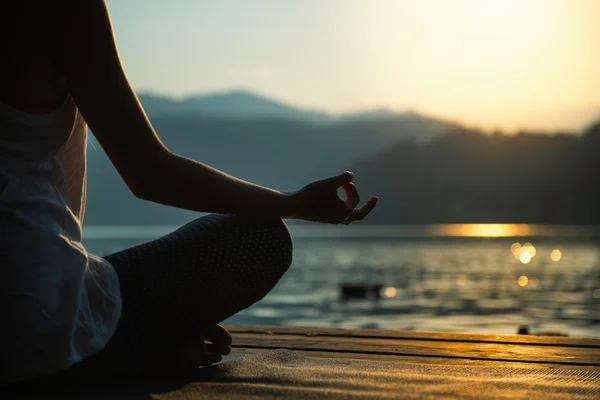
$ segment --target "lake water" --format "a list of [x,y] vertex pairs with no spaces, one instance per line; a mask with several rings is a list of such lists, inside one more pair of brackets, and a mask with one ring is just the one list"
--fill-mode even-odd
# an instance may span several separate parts
[[[491,224],[409,226],[377,226],[360,224],[347,226],[289,224],[294,240],[294,261],[292,267],[272,292],[260,302],[229,319],[225,323],[443,331],[515,334],[521,325],[528,325],[532,333],[555,332],[578,337],[600,337],[600,227]],[[143,242],[169,232],[176,227],[102,227],[86,226],[84,230],[85,244],[91,253],[101,255]],[[343,298],[341,286],[358,285],[381,287],[365,298]]]

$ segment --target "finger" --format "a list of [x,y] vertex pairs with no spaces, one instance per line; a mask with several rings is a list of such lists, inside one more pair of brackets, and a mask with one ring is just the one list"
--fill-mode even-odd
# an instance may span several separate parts
[[232,337],[230,333],[223,326],[219,325],[214,325],[204,331],[204,338],[209,341],[215,344],[224,345],[228,346],[232,344]]
[[379,199],[376,197],[371,197],[363,206],[359,208],[352,211],[347,219],[350,222],[359,221],[365,218],[373,209],[376,205]]
[[337,176],[332,177],[327,179],[329,182],[337,188],[342,187],[340,186],[350,183],[353,179],[355,174],[349,171],[345,171],[345,172]]
[[342,189],[344,190],[346,197],[346,202],[350,207],[350,209],[354,209],[360,202],[360,196],[357,187],[353,184],[355,183],[350,182],[350,183],[342,185]]
[[205,344],[205,353],[213,353],[217,354],[226,355],[230,354],[231,350],[230,346],[221,345],[217,344],[207,344],[209,343]]

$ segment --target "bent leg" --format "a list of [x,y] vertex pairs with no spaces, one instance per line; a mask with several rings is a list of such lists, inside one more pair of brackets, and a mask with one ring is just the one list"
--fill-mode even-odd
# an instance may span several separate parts
[[176,327],[187,328],[209,326],[221,321],[260,300],[272,289],[290,267],[292,259],[292,242],[286,226],[280,218],[264,219],[227,215],[211,214],[188,223],[172,233],[155,240],[104,257],[115,267],[119,277],[123,301],[123,322],[129,318],[143,317],[145,323],[155,324],[158,315]]
[[202,331],[250,306],[264,297],[276,284],[290,267],[292,260],[292,241],[285,223],[279,218],[257,218],[229,215],[212,214],[194,220],[168,235],[103,257],[114,266],[119,277],[123,304],[122,316],[117,331],[105,349],[80,364],[125,369],[141,367],[156,360],[159,354],[168,352],[182,343],[188,343],[192,340],[202,341]]

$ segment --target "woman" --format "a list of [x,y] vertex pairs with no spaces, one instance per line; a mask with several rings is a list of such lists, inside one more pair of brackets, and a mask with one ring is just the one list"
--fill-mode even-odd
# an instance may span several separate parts
[[[17,382],[54,373],[67,374],[83,371],[150,372],[160,369],[178,370],[216,363],[230,350],[231,335],[217,323],[260,300],[270,291],[291,265],[292,243],[282,218],[346,224],[363,219],[377,203],[375,196],[358,209],[359,197],[350,172],[314,182],[290,194],[244,182],[198,162],[171,153],[159,140],[130,86],[120,62],[107,9],[103,0],[62,0],[48,1],[22,0],[11,6],[3,6],[0,72],[0,275],[0,318],[4,327],[0,334],[0,383]],[[101,258],[87,253],[81,243],[81,228],[85,205],[85,171],[86,125],[89,126],[132,193],[141,199],[190,210],[213,213],[195,220],[162,238]],[[345,201],[336,194],[340,186],[346,193]]]

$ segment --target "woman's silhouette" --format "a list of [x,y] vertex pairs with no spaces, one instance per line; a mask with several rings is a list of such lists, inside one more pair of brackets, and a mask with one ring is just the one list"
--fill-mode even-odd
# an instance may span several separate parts
[[[292,262],[292,242],[282,218],[295,218],[319,222],[347,224],[364,219],[378,201],[374,196],[358,209],[359,197],[350,172],[314,182],[290,194],[244,182],[205,165],[170,152],[157,137],[123,71],[115,43],[109,13],[103,0],[23,0],[4,4],[0,18],[0,312],[0,383],[17,382],[54,373],[67,374],[83,371],[146,372],[163,369],[176,370],[215,363],[230,351],[231,335],[217,323],[265,297],[286,271]],[[164,237],[101,258],[87,253],[81,242],[81,228],[85,206],[87,125],[94,134],[133,195],[152,202],[211,214],[193,221]],[[346,193],[345,201],[337,195],[340,186]]]

